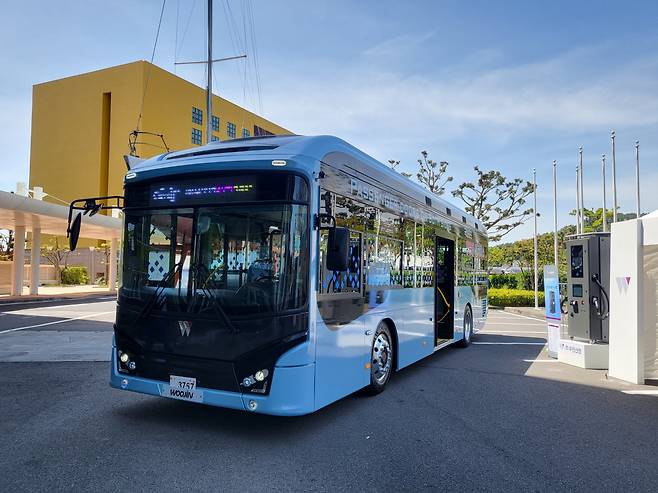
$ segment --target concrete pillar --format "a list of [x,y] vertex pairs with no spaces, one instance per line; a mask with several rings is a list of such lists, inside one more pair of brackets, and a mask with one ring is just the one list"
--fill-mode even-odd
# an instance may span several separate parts
[[14,248],[12,268],[12,287],[11,292],[12,296],[21,296],[22,292],[24,276],[25,252],[25,236],[26,230],[25,226],[16,226],[14,230]]
[[115,237],[111,241],[110,247],[109,266],[108,271],[109,275],[108,284],[110,292],[116,292],[117,272],[117,261],[118,241]]
[[38,295],[38,290],[40,283],[40,257],[41,259],[40,251],[41,243],[40,239],[41,232],[41,228],[34,228],[32,232],[31,264],[30,285],[30,295]]

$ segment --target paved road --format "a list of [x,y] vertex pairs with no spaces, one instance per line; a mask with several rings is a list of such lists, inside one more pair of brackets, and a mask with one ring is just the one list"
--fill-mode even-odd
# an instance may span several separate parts
[[91,299],[65,301],[36,301],[21,303],[0,303],[0,362],[69,361],[109,361],[109,349],[112,337],[112,326],[115,310],[115,298],[110,296]]
[[[0,363],[0,491],[145,491],[150,490],[279,491],[415,491],[419,490],[498,491],[655,491],[658,480],[658,399],[653,396],[624,394],[631,386],[605,379],[605,373],[575,369],[546,360],[542,323],[494,311],[487,327],[468,349],[446,349],[397,374],[383,394],[370,398],[355,394],[314,414],[297,418],[280,418],[231,411],[118,391],[108,388],[108,368],[105,362],[60,362]],[[88,313],[103,313],[108,305],[104,302],[69,308]],[[79,332],[80,320],[56,324],[67,333]],[[0,348],[11,333],[0,334]],[[100,321],[107,331],[111,323]]]

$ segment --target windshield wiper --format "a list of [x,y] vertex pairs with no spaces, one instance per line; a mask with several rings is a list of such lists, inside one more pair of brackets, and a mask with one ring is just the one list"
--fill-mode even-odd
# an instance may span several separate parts
[[[189,268],[193,278],[193,298],[194,302],[188,305],[188,311],[192,312],[197,298],[196,295],[196,290],[198,289],[203,293],[204,297],[210,301],[210,306],[226,325],[233,334],[238,333],[237,329],[233,324],[223,308],[217,296],[211,290],[206,287],[206,283],[212,274],[206,266],[201,264],[195,264]],[[200,283],[197,287],[197,282],[201,276],[202,269],[204,270],[209,274],[206,278],[206,282]]]
[[179,263],[174,265],[174,269],[173,269],[163,276],[156,286],[155,292],[153,293],[130,326],[133,326],[149,313],[156,306],[160,304],[164,292],[170,280],[175,277],[176,273],[180,276],[182,272],[182,268],[186,257],[183,255]]

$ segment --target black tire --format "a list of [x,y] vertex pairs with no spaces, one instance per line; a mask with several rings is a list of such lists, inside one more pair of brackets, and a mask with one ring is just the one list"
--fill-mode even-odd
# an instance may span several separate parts
[[473,332],[473,319],[472,312],[470,306],[467,306],[464,315],[464,335],[463,339],[458,342],[456,346],[464,348],[468,347],[471,343]]
[[367,395],[376,395],[382,392],[385,388],[393,372],[394,354],[394,342],[389,328],[386,323],[380,322],[374,335],[371,347],[370,368],[370,384],[364,389]]

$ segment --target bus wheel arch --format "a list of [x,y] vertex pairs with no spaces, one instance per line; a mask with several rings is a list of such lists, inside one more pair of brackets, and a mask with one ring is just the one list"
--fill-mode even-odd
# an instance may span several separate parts
[[473,333],[474,326],[473,311],[469,301],[464,308],[463,327],[464,333],[463,338],[456,344],[460,347],[464,348],[470,346]]

